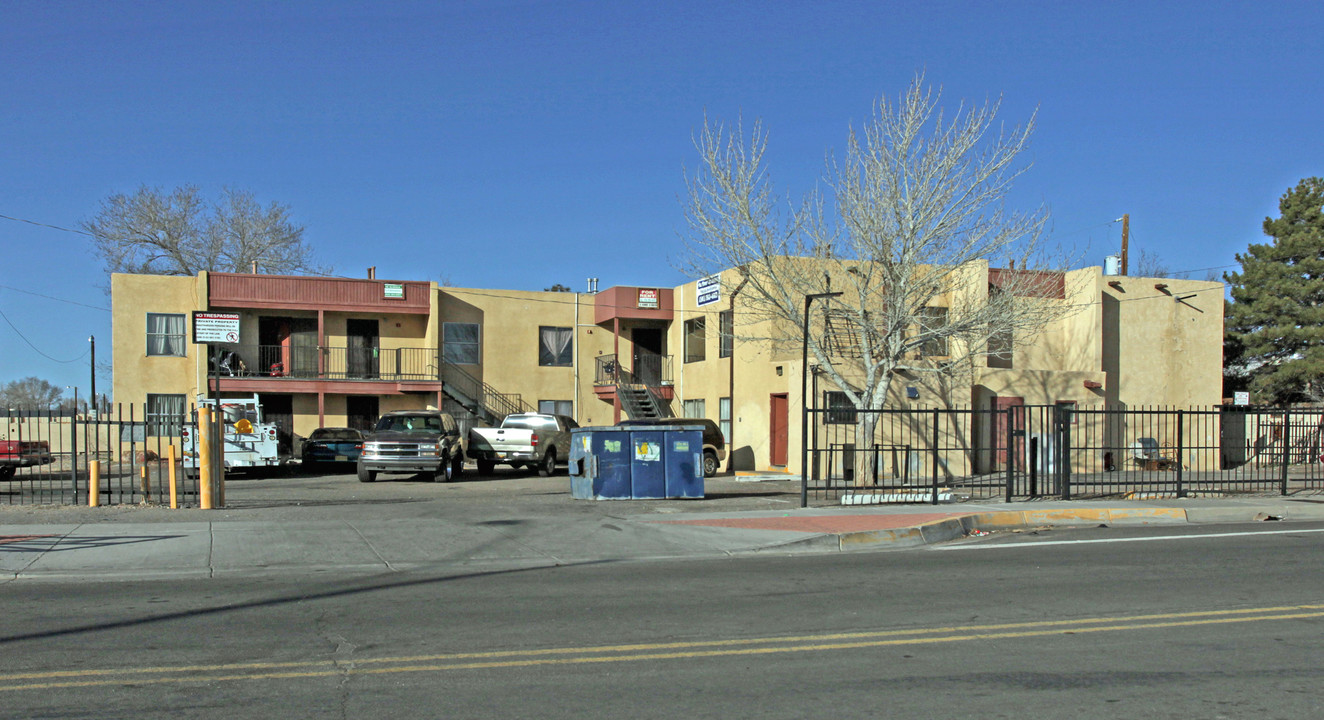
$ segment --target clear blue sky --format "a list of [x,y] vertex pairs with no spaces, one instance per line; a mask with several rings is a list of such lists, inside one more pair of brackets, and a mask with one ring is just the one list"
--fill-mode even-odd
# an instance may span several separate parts
[[[801,192],[822,176],[825,153],[842,149],[848,128],[867,118],[878,96],[896,97],[919,70],[944,91],[944,105],[1003,97],[1002,118],[1014,124],[1039,111],[1031,168],[1009,198],[1013,208],[1048,207],[1055,239],[1080,251],[1083,264],[1098,264],[1120,244],[1120,215],[1131,214],[1132,253],[1154,253],[1171,269],[1203,278],[1262,237],[1261,224],[1284,191],[1305,176],[1324,175],[1324,6],[1317,2],[673,2],[191,2],[9,2],[0,12],[0,215],[72,229],[94,213],[101,198],[145,186],[246,187],[261,200],[287,203],[323,262],[351,278],[376,265],[379,278],[441,280],[465,287],[536,290],[554,285],[677,284],[685,168],[696,164],[692,136],[704,117],[762,119],[770,132],[772,176],[788,191]],[[111,344],[106,278],[83,235],[0,218],[0,383],[34,374],[58,385],[88,386],[87,337],[96,334],[99,360],[109,360]]]

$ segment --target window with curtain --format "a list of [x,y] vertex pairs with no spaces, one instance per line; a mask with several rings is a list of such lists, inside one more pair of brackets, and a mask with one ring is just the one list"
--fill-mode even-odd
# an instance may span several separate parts
[[725,441],[728,445],[730,444],[731,428],[731,397],[723,397],[719,399],[719,425]]
[[688,418],[706,418],[706,401],[701,398],[696,400],[683,400],[683,417]]
[[719,357],[724,358],[731,357],[733,353],[733,312],[729,310],[719,312]]
[[684,360],[686,363],[706,360],[706,318],[699,317],[685,321],[684,325],[685,335],[685,356]]
[[539,366],[571,367],[573,363],[573,355],[572,328],[566,327],[539,326]]
[[182,357],[186,356],[185,315],[179,314],[147,313],[147,356],[171,356]]
[[448,322],[443,324],[443,358],[446,362],[462,365],[478,365],[481,361],[481,335],[479,323],[468,323]]
[[146,419],[148,435],[163,437],[172,437],[180,435],[185,409],[185,394],[147,394]]

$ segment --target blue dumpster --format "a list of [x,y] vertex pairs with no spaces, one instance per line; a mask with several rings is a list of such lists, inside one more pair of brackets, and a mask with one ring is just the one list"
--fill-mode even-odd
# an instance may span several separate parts
[[702,467],[702,431],[675,426],[650,426],[646,429],[615,426],[576,428],[572,430],[570,469],[572,497],[579,499],[633,499],[702,498],[704,494]]

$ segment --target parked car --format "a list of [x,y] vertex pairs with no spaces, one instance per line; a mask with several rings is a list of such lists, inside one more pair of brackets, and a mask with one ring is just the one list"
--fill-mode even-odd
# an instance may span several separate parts
[[304,440],[301,453],[302,463],[305,468],[312,468],[321,463],[356,463],[362,450],[363,434],[356,429],[344,427],[325,427],[316,429]]
[[362,450],[357,462],[357,476],[361,482],[373,482],[379,472],[398,473],[427,473],[436,481],[449,481],[460,475],[463,469],[465,439],[453,417],[447,413],[431,410],[406,410],[386,413],[380,417],[373,431],[364,438]]
[[50,451],[48,441],[28,441],[6,440],[0,442],[0,481],[8,481],[13,479],[18,468],[37,466],[53,463],[53,457]]
[[716,422],[705,418],[645,418],[621,420],[618,426],[659,425],[676,426],[701,429],[703,433],[703,468],[705,477],[711,477],[715,475],[727,454],[725,438]]
[[568,416],[536,413],[521,413],[506,416],[499,428],[474,428],[470,430],[468,455],[477,462],[479,474],[490,474],[497,463],[510,464],[514,469],[524,466],[535,467],[544,478],[554,473],[558,462],[568,462],[570,446],[570,430],[578,426],[577,422]]

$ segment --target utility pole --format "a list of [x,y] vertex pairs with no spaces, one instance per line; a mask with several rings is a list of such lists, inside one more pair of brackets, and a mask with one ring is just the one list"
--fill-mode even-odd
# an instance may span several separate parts
[[1122,218],[1122,224],[1120,273],[1123,277],[1128,275],[1128,264],[1129,222],[1129,214],[1124,214]]

